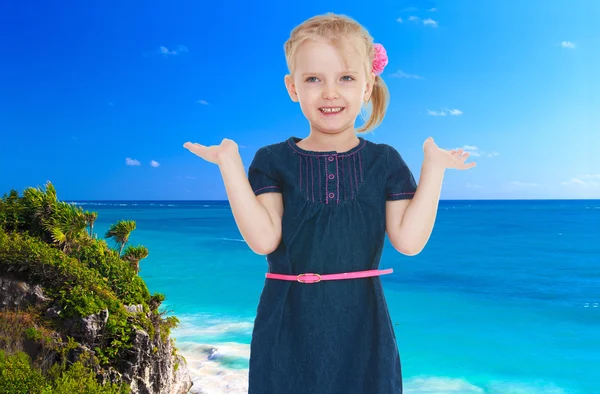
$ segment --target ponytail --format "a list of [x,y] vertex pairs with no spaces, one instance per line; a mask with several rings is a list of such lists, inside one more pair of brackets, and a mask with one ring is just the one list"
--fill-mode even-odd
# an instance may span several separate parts
[[365,124],[356,130],[359,133],[366,133],[375,129],[382,122],[388,107],[390,98],[389,91],[383,79],[379,76],[375,76],[372,92],[368,103],[371,103],[371,113],[368,119],[365,119],[361,112],[361,117],[365,120]]

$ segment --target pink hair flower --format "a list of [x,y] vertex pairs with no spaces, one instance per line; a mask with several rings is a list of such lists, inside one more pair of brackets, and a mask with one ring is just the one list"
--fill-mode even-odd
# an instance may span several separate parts
[[372,68],[373,73],[378,76],[382,73],[385,67],[388,63],[387,53],[383,45],[377,43],[374,44],[375,54],[373,61]]

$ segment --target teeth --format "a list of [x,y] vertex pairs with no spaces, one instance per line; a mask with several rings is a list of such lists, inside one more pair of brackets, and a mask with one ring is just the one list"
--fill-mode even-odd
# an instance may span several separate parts
[[338,108],[320,108],[321,111],[325,113],[332,113],[339,112],[344,108],[340,107],[336,107]]

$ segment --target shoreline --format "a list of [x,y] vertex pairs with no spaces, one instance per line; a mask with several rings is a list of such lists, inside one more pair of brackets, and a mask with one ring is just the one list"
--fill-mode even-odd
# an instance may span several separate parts
[[185,357],[193,384],[188,394],[247,394],[248,390],[248,368],[232,368],[227,366],[228,360],[245,359],[249,358],[249,354],[250,346],[233,342],[225,343],[212,344],[189,342],[178,343],[179,353]]

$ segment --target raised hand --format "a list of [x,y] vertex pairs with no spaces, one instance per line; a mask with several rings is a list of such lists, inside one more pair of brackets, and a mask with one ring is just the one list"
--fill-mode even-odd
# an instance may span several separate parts
[[475,162],[464,163],[465,161],[470,155],[469,153],[464,151],[461,149],[449,151],[438,147],[432,138],[430,137],[425,140],[423,147],[425,156],[425,160],[429,161],[444,168],[464,170],[470,169],[476,166]]
[[221,145],[206,146],[196,143],[186,142],[183,146],[194,154],[207,161],[218,165],[223,157],[235,157],[236,153],[239,156],[238,145],[232,140],[224,138],[220,144]]

